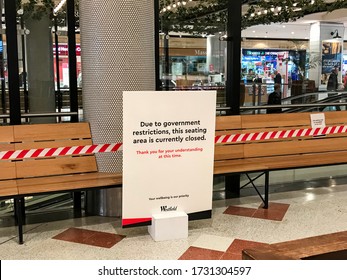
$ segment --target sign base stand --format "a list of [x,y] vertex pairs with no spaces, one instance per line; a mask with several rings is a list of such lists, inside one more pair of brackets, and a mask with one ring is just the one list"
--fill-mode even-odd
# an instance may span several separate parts
[[176,212],[168,212],[157,214],[152,214],[152,225],[148,227],[148,231],[154,241],[160,241],[178,239],[183,239],[188,237],[188,215],[184,212],[180,211]]

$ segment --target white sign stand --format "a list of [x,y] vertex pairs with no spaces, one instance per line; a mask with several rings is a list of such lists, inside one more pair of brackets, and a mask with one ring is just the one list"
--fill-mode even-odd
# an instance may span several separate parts
[[173,212],[168,212],[157,214],[152,214],[152,225],[148,227],[148,231],[154,241],[160,241],[178,239],[183,239],[188,237],[188,215],[181,211]]

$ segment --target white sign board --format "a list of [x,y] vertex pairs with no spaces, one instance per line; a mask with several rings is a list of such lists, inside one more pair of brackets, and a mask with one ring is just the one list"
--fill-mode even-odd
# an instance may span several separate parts
[[212,204],[214,148],[216,100],[216,91],[159,92],[124,92],[123,97],[123,196],[122,223],[124,227],[129,226],[150,224],[152,215],[165,212],[176,211],[182,211],[186,213],[199,216],[199,213],[207,213],[211,216]]
[[311,122],[311,127],[314,128],[322,128],[326,127],[325,120],[325,114],[323,113],[319,113],[315,114],[310,114]]

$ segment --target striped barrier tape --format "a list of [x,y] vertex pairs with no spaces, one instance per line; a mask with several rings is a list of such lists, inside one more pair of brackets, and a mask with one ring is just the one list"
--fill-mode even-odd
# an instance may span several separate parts
[[347,130],[347,126],[331,126],[333,127],[315,128],[289,130],[275,131],[263,132],[247,133],[243,134],[223,135],[215,137],[215,143],[222,143],[241,142],[254,141],[258,140],[279,139],[312,136],[325,135],[332,134],[345,133]]
[[34,149],[24,150],[6,151],[0,152],[0,160],[26,159],[29,158],[40,158],[44,157],[63,156],[72,155],[91,154],[96,153],[113,152],[118,151],[122,149],[122,143],[116,143],[114,144],[106,144],[92,145],[80,146],[64,147],[54,148]]
[[[115,143],[113,144],[105,144],[81,146],[36,149],[24,150],[4,151],[0,152],[0,160],[10,160],[19,159],[36,158],[60,156],[88,154],[110,152],[114,152],[122,150],[122,143]],[[331,126],[333,127],[315,128],[289,130],[277,131],[261,132],[238,134],[215,136],[215,143],[221,143],[242,142],[262,140],[273,139],[295,138],[296,137],[314,136],[343,133],[347,132],[347,126]]]

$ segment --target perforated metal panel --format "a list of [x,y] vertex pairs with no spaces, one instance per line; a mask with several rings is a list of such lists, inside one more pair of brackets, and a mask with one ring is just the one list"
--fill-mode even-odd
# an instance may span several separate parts
[[[97,144],[106,143],[122,142],[122,91],[155,90],[154,33],[154,5],[153,0],[80,0],[80,21],[81,35],[83,103],[85,120],[91,123],[93,142]],[[99,171],[114,172],[122,171],[122,153],[105,153],[97,155]]]

